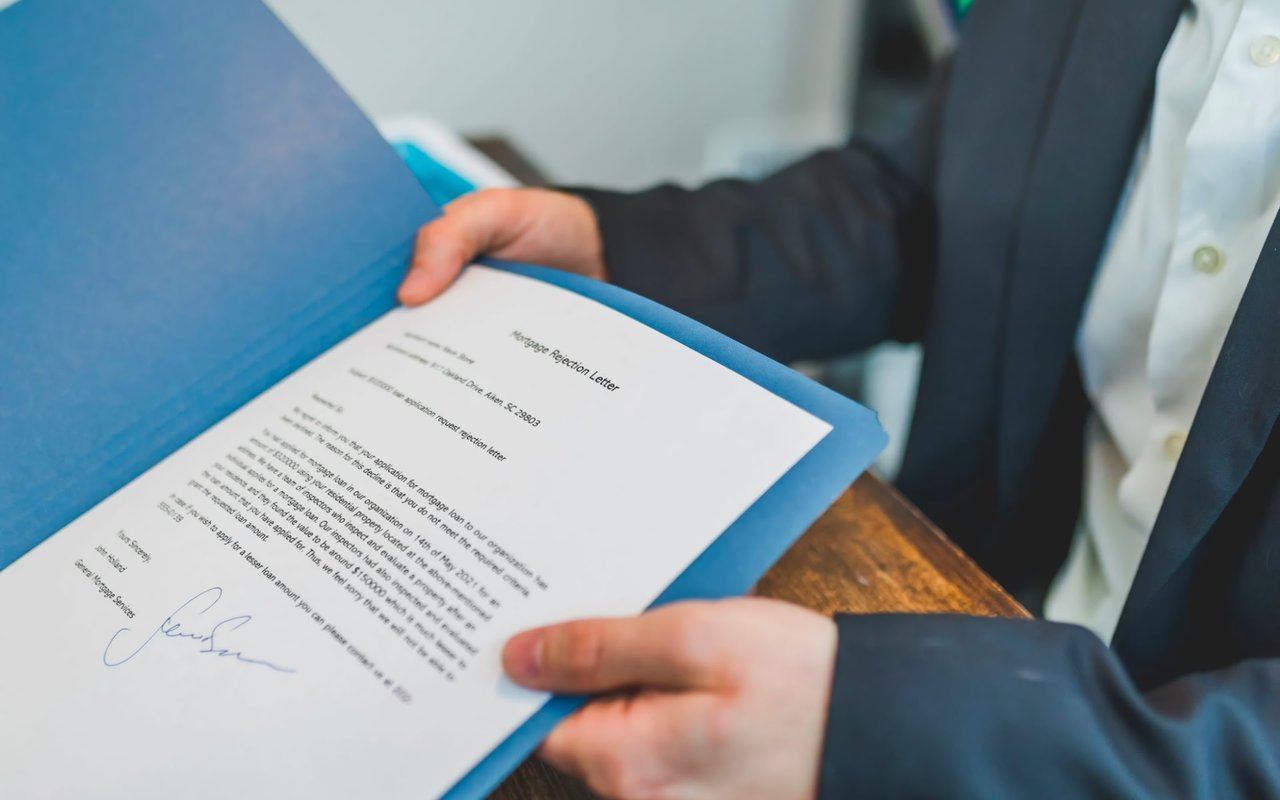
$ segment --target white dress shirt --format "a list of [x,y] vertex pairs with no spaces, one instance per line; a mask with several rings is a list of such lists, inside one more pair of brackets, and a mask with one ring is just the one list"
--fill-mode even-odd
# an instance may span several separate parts
[[1280,205],[1280,0],[1195,0],[1183,15],[1158,66],[1153,109],[1079,329],[1077,348],[1092,414],[1087,424],[1083,508],[1069,558],[1052,586],[1046,605],[1046,618],[1082,624],[1110,641],[1216,359]]

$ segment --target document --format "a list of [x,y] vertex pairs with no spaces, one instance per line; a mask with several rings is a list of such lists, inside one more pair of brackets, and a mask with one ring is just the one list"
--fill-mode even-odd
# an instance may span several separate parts
[[592,299],[525,275],[476,265],[439,299],[422,308],[394,310],[323,354],[153,467],[0,573],[0,626],[4,665],[0,688],[0,785],[10,797],[432,797],[444,793],[544,704],[547,696],[514,687],[501,674],[499,655],[506,638],[527,627],[583,616],[638,614],[730,525],[832,430],[828,423],[690,348]]

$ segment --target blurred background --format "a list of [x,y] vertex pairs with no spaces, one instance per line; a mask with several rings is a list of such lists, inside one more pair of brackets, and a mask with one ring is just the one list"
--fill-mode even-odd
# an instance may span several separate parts
[[[669,180],[692,186],[718,176],[757,177],[817,148],[840,143],[853,134],[874,140],[891,138],[905,127],[926,85],[931,65],[952,50],[968,0],[648,0],[641,2],[586,0],[360,0],[265,0],[391,139],[414,139],[418,121],[476,140],[498,141],[524,160],[545,182],[631,189]],[[877,410],[892,440],[876,469],[891,479],[898,467],[913,404],[919,360],[917,348],[890,344],[867,354],[795,366]]]
[[642,3],[593,0],[472,0],[267,0],[268,5],[285,21],[372,118],[421,113],[463,134],[505,135],[554,181],[638,188],[663,179],[695,184],[713,175],[762,171],[793,154],[844,139],[853,129],[885,129],[918,84],[930,57],[950,47],[954,22],[939,0],[647,0]]

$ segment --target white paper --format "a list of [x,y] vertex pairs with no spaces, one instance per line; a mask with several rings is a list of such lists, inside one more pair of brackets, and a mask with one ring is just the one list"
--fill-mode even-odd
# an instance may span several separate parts
[[557,286],[474,266],[442,298],[420,309],[394,311],[309,364],[131,483],[0,574],[0,625],[4,663],[0,686],[0,787],[11,797],[426,797],[441,794],[542,704],[546,696],[518,689],[501,677],[501,643],[525,627],[574,617],[636,613],[646,607],[705,547],[830,430],[827,424],[642,324]]

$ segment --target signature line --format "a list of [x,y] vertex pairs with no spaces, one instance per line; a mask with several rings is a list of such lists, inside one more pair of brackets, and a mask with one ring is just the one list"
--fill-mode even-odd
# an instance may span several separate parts
[[[113,634],[104,649],[102,659],[105,666],[114,667],[127,663],[158,637],[189,640],[203,646],[196,652],[232,659],[237,662],[262,666],[281,673],[295,673],[295,669],[281,666],[270,661],[246,656],[243,652],[218,643],[217,639],[240,629],[252,620],[252,615],[239,615],[226,618],[214,624],[205,631],[184,629],[184,623],[175,619],[185,611],[189,616],[198,617],[206,613],[218,603],[223,593],[222,588],[216,586],[205,590],[192,597],[167,616],[136,648],[121,657],[113,657],[113,649],[122,635],[130,633],[132,628],[121,628]],[[186,624],[192,628],[193,622],[188,620]]]

